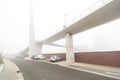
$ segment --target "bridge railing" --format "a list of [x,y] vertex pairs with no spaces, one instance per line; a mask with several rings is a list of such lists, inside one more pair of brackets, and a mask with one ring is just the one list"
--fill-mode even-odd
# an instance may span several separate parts
[[114,0],[100,0],[98,1],[90,7],[78,15],[68,22],[67,21],[65,25],[61,27],[60,27],[50,34],[49,34],[47,38],[65,29],[65,27],[64,27],[66,24],[66,27],[68,27],[78,21],[89,15],[93,12],[107,4],[112,1]]
[[75,17],[71,20],[69,20],[71,21],[66,24],[67,26],[68,27],[73,24],[79,20],[80,20],[87,16],[93,12],[97,10],[110,2],[114,0],[100,0],[98,1],[90,7]]

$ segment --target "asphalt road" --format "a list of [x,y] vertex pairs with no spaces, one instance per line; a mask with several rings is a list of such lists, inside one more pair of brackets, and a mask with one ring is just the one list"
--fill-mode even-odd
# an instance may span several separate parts
[[72,69],[67,68],[57,65],[47,63],[39,61],[26,60],[14,58],[10,58],[10,60],[11,60],[17,64],[21,71],[23,75],[24,79],[25,80],[116,80],[118,79],[114,79],[101,76],[93,74],[80,71],[79,71]]

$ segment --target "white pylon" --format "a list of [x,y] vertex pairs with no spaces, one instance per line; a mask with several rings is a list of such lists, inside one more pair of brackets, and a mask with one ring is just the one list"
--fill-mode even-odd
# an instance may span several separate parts
[[34,20],[33,15],[33,11],[32,0],[30,0],[29,8],[30,6],[29,12],[30,10],[29,14],[30,20],[29,18],[30,22],[29,20],[29,27],[30,25],[29,30],[30,30],[29,33],[29,54],[30,56],[34,54],[41,54],[42,48],[42,44],[39,44],[39,46],[36,42],[35,35]]

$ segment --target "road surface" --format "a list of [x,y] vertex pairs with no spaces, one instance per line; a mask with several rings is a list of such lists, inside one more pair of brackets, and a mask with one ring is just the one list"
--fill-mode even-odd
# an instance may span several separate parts
[[8,58],[17,64],[21,71],[23,75],[24,79],[25,80],[116,80],[118,79],[114,79],[110,78],[97,75],[81,71],[79,71],[72,69],[67,68],[57,65],[47,63],[39,61],[27,60],[19,59],[15,58],[11,57],[13,58]]

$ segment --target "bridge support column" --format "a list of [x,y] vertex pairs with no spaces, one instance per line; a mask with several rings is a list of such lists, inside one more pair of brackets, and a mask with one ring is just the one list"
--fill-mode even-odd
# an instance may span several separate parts
[[69,33],[67,33],[66,36],[66,61],[69,63],[75,62],[74,52],[73,43],[73,39],[71,34]]
[[41,54],[42,52],[42,44],[40,44],[40,45],[35,43],[35,44],[30,45],[29,49],[29,53],[30,57],[35,54]]
[[42,48],[42,44],[37,44],[36,41],[35,36],[34,23],[34,19],[33,21],[34,17],[33,19],[33,13],[32,0],[30,0],[30,5],[29,3],[30,8],[29,12],[30,10],[29,18],[30,16],[29,25],[30,26],[29,29],[30,30],[29,33],[30,31],[29,36],[29,52],[28,52],[31,58],[31,55],[36,54],[41,54]]

